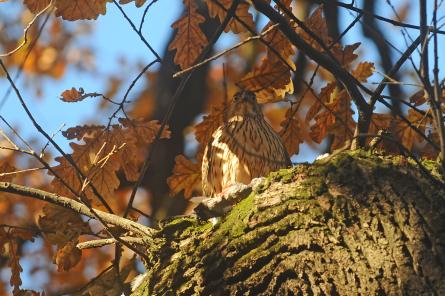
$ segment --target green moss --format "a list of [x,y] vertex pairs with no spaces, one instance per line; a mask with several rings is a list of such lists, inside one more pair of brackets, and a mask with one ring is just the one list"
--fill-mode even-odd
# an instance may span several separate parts
[[236,205],[234,207],[221,223],[220,227],[218,230],[218,232],[224,235],[229,233],[231,237],[237,237],[241,235],[245,232],[245,228],[247,227],[247,220],[249,215],[251,215],[252,209],[254,205],[254,201],[255,193],[251,193],[250,195]]

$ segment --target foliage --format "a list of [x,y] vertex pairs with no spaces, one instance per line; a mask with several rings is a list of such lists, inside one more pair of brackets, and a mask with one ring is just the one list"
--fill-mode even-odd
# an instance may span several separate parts
[[[76,290],[92,293],[107,290],[118,295],[135,272],[134,252],[143,258],[137,244],[120,242],[117,247],[85,248],[81,244],[92,240],[121,239],[136,236],[137,226],[133,232],[102,218],[100,210],[126,219],[123,223],[140,222],[169,212],[160,205],[171,197],[156,194],[147,178],[161,173],[150,169],[154,157],[164,157],[154,148],[161,142],[167,145],[183,144],[185,138],[187,149],[175,147],[176,157],[164,160],[170,176],[154,186],[169,188],[173,199],[169,204],[201,194],[201,166],[203,148],[212,138],[213,132],[224,123],[229,99],[238,88],[255,92],[267,120],[278,133],[290,156],[299,155],[303,149],[331,152],[356,142],[364,148],[376,149],[382,153],[408,155],[443,161],[445,153],[443,118],[445,92],[436,70],[434,79],[425,74],[430,68],[403,70],[403,81],[396,80],[396,72],[384,71],[383,80],[378,78],[382,71],[378,61],[366,61],[363,57],[365,39],[346,45],[342,36],[334,36],[326,12],[330,5],[311,6],[311,1],[273,1],[179,0],[174,3],[183,7],[183,12],[172,25],[172,36],[163,57],[154,51],[142,30],[147,11],[158,1],[134,0],[0,0],[0,26],[7,33],[0,35],[2,78],[15,89],[15,81],[9,74],[9,68],[25,72],[26,87],[38,98],[45,80],[59,80],[75,68],[85,73],[93,72],[95,57],[94,44],[81,44],[75,40],[81,34],[92,37],[92,21],[105,14],[112,4],[123,12],[122,23],[129,26],[156,59],[148,65],[120,65],[122,69],[131,68],[132,82],[125,86],[126,71],[106,74],[107,90],[87,92],[80,86],[72,86],[58,95],[61,101],[74,105],[86,100],[98,100],[97,117],[80,125],[61,129],[53,135],[39,124],[23,97],[17,107],[24,108],[38,134],[36,138],[23,138],[18,127],[11,126],[3,116],[0,132],[0,182],[26,185],[30,193],[18,195],[6,190],[0,190],[0,253],[4,258],[1,265],[11,271],[10,285],[14,294],[22,294],[23,257],[52,258],[55,268],[50,263],[32,266],[34,272],[44,272],[50,279],[51,286],[45,287],[47,293]],[[182,129],[171,123],[172,110],[162,109],[167,103],[174,107],[180,95],[174,95],[168,102],[162,84],[177,71],[208,71],[200,87],[188,96],[203,95],[204,103],[189,106],[200,115]],[[227,33],[241,43],[216,55],[212,33],[211,22],[222,23],[227,20],[228,25],[220,30],[223,35]],[[142,19],[139,26],[125,14],[125,4],[133,3],[141,11]],[[404,86],[400,97],[382,95],[387,83]],[[181,93],[188,79],[184,72],[177,72],[178,87],[170,91]],[[397,21],[385,20],[404,28],[403,21],[411,9],[402,6]],[[65,202],[55,201],[60,196],[87,206],[90,210],[86,212]],[[35,254],[24,254],[23,247],[35,241],[42,242]],[[72,151],[65,151],[56,143],[59,131],[68,142]],[[424,37],[429,41],[444,34],[431,27]],[[411,51],[402,49],[401,63],[412,57],[419,43]],[[7,2],[18,11],[12,18],[1,6]],[[200,64],[203,53],[213,62],[206,70]],[[42,192],[54,193],[53,199],[43,201],[36,198]],[[132,88],[142,82],[141,90],[136,95]],[[166,74],[162,67],[154,69],[156,64],[169,67]],[[0,294],[9,289],[1,282]],[[214,60],[223,55],[223,64]],[[21,98],[21,88],[16,88],[16,94]],[[100,275],[92,281],[91,272]],[[158,110],[169,110],[159,116]],[[185,212],[179,206],[174,212]],[[237,7],[229,13],[234,2]]]

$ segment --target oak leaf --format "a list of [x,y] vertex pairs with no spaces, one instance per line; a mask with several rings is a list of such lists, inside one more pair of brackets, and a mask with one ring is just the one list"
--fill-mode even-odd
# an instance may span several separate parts
[[186,14],[174,23],[172,24],[172,28],[177,29],[177,31],[173,40],[170,44],[168,48],[170,51],[177,50],[173,61],[183,69],[192,65],[197,59],[204,47],[208,42],[206,37],[199,26],[199,25],[205,21],[205,18],[197,12],[197,6],[193,0],[183,0],[187,10]]
[[[328,35],[328,31],[327,24],[324,18],[323,13],[323,6],[318,6],[313,12],[304,22],[305,27],[309,29],[315,35],[326,45],[329,45],[330,39]],[[313,47],[319,50],[323,50],[321,46],[316,39],[315,39],[307,32],[301,27],[297,27],[296,32],[308,43]]]
[[200,188],[201,180],[201,166],[199,163],[195,163],[189,160],[182,155],[178,155],[175,159],[175,166],[173,170],[173,175],[167,178],[167,182],[169,186],[173,193],[178,193],[184,189],[184,197],[191,197],[193,192],[198,188]]
[[137,8],[138,6],[138,8],[143,6],[146,2],[146,0],[119,0],[119,3],[122,4],[127,4],[134,1],[136,6]]
[[[419,142],[423,139],[421,135],[415,130],[406,122],[399,118],[398,117],[395,121],[394,135],[398,138],[400,142],[406,149],[411,150],[414,143]],[[431,121],[428,117],[424,115],[419,113],[412,109],[409,109],[407,118],[411,125],[416,127],[421,132],[425,133],[426,129],[431,126]]]
[[296,112],[293,109],[295,108],[289,108],[286,113],[284,121],[280,124],[282,128],[279,134],[287,150],[289,155],[298,154],[299,152],[299,145],[304,142],[301,122]]
[[203,118],[202,122],[201,122],[195,126],[195,136],[197,141],[202,144],[206,145],[209,141],[213,133],[219,126],[223,124],[224,120],[224,115],[225,109],[222,105],[213,107],[210,113]]
[[101,125],[85,125],[83,126],[78,126],[69,128],[64,131],[62,131],[62,135],[67,139],[70,140],[74,139],[81,140],[85,137],[94,137],[94,136],[102,131],[104,131],[106,127]]
[[[289,67],[287,65],[277,58],[267,58],[266,56],[260,66],[256,68],[251,72],[245,75],[237,84],[242,88],[255,92],[259,103],[267,103],[280,101],[286,93],[293,93],[294,90]],[[291,61],[289,62],[293,65]]]
[[[253,29],[255,28],[253,17],[249,12],[249,4],[245,1],[240,1],[235,12],[236,17],[238,17],[243,23],[237,20],[233,17],[226,28],[223,28],[225,32],[231,31],[236,34],[242,33],[248,31],[244,24]],[[209,15],[213,18],[217,16],[221,23],[225,18],[228,10],[232,4],[233,0],[217,0],[224,8],[221,7],[212,0],[206,0],[207,5],[209,10]]]
[[82,254],[81,250],[76,247],[77,243],[77,242],[70,241],[62,247],[58,249],[54,257],[54,260],[57,266],[57,270],[60,271],[66,271],[78,264],[81,258]]
[[50,4],[51,0],[24,0],[24,3],[29,10],[33,13],[37,13],[41,11],[45,8]]
[[357,66],[352,72],[352,74],[358,81],[363,82],[367,82],[367,79],[372,75],[375,70],[375,68],[374,63],[366,62],[362,62],[357,65]]
[[426,98],[425,91],[422,89],[414,93],[410,98],[410,103],[414,105],[414,106],[418,106],[423,105],[427,100],[427,96]]
[[60,99],[65,102],[77,102],[81,101],[87,97],[85,96],[84,95],[84,90],[81,88],[80,87],[78,91],[75,87],[72,88],[63,92],[62,93]]
[[11,274],[10,283],[12,287],[13,285],[13,294],[16,295],[20,290],[20,286],[22,283],[22,281],[20,277],[20,273],[24,270],[23,269],[20,264],[19,259],[20,259],[18,251],[17,241],[14,239],[10,239],[9,242],[8,259],[7,263],[8,265],[11,269]]
[[321,109],[322,105],[327,103],[330,102],[331,95],[335,89],[336,88],[336,84],[335,82],[331,82],[321,89],[320,94],[316,99],[315,101],[310,107],[306,114],[305,121],[308,122],[312,120],[317,114]]
[[56,8],[56,16],[61,16],[63,19],[72,21],[76,20],[87,19],[96,19],[100,14],[104,15],[106,12],[106,2],[112,2],[112,0],[56,0],[55,4]]

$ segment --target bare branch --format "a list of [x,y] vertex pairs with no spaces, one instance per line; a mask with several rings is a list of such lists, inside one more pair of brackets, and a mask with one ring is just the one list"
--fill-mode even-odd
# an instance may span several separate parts
[[138,234],[145,237],[151,237],[156,230],[142,225],[131,220],[95,209],[91,209],[76,200],[49,192],[34,188],[24,186],[8,182],[0,182],[0,192],[6,192],[28,197],[31,197],[57,205],[94,219],[98,217],[107,224],[118,226],[124,229]]

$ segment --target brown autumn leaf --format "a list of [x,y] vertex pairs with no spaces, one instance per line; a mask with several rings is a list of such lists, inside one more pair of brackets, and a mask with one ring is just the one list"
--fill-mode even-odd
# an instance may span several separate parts
[[[140,166],[144,160],[145,150],[148,144],[153,141],[160,126],[158,121],[121,119],[118,120],[122,125],[112,125],[110,130],[106,130],[100,126],[92,126],[76,127],[71,130],[67,130],[66,135],[70,137],[75,137],[79,139],[83,139],[84,143],[69,143],[73,151],[71,157],[77,165],[87,180],[82,180],[77,170],[63,157],[57,157],[56,160],[60,163],[52,169],[59,176],[63,178],[64,182],[75,191],[77,195],[84,193],[89,198],[93,200],[94,204],[99,205],[96,195],[89,184],[91,183],[101,196],[106,199],[110,200],[120,183],[117,173],[121,168],[124,172],[127,180],[132,181],[137,180]],[[72,192],[56,177],[51,183],[56,192],[63,195],[73,196]],[[160,138],[167,138],[171,135],[166,127]]]
[[197,8],[196,3],[192,0],[184,0],[183,2],[187,9],[187,13],[174,23],[172,24],[172,28],[177,29],[177,31],[173,40],[170,44],[168,48],[170,51],[177,50],[174,58],[174,62],[181,67],[182,70],[190,66],[195,62],[202,50],[208,42],[207,38],[201,29],[199,25],[205,21],[205,18],[197,12]]
[[341,65],[346,66],[347,66],[353,62],[353,61],[359,56],[353,52],[362,44],[359,42],[350,45],[346,45],[343,49],[343,47],[337,44],[333,47],[331,51],[334,57],[339,61]]
[[16,171],[16,168],[9,163],[10,162],[5,159],[0,159],[0,182],[12,182],[15,176],[15,174],[8,174],[8,173]]
[[51,0],[24,0],[24,3],[29,10],[33,13],[37,13],[41,11],[45,8],[50,4]]
[[195,136],[197,141],[202,144],[205,145],[208,143],[213,133],[224,121],[224,108],[221,104],[220,106],[216,106],[212,108],[211,112],[203,118],[202,122],[201,122],[195,126]]
[[62,247],[58,249],[54,257],[54,260],[57,266],[57,270],[60,271],[67,271],[79,263],[80,260],[82,255],[82,251],[76,247],[77,243],[77,241],[70,241]]
[[354,133],[356,123],[353,118],[354,111],[352,110],[351,99],[346,90],[341,90],[333,103],[328,105],[329,108],[335,112],[335,124],[328,129],[329,133],[333,135],[334,139],[331,146],[331,151],[342,147],[347,140],[352,140]]
[[[154,140],[156,135],[158,132],[161,125],[158,120],[153,120],[149,121],[143,118],[139,119],[135,119],[119,118],[119,122],[121,123],[123,127],[127,128],[129,133],[131,137],[133,137],[139,141],[146,144],[150,143]],[[166,139],[170,138],[170,131],[168,130],[168,126],[166,126],[163,131],[160,138],[162,139]]]
[[[280,101],[286,93],[293,93],[294,90],[289,67],[280,60],[276,58],[271,58],[265,57],[260,66],[247,74],[237,83],[242,88],[255,92],[259,103],[267,103]],[[291,61],[289,60],[290,64],[293,65]]]
[[[232,4],[233,1],[229,0],[219,0],[218,2],[226,8],[224,9],[217,4],[211,0],[206,0],[207,5],[209,10],[209,15],[213,18],[217,16],[221,23],[226,16],[228,10]],[[249,12],[249,3],[241,0],[236,10],[235,15],[243,22],[251,28],[255,28],[253,17]],[[231,31],[236,34],[242,33],[247,31],[247,28],[239,21],[234,18],[232,18],[228,25],[224,30],[226,32]]]
[[425,94],[425,90],[423,88],[415,93],[410,97],[410,103],[414,105],[414,106],[418,106],[422,105],[427,102],[427,98]]
[[81,88],[80,87],[78,91],[75,87],[72,88],[63,92],[62,93],[60,99],[65,102],[77,102],[81,101],[86,98],[84,95],[84,90]]
[[138,6],[138,8],[142,6],[146,3],[146,0],[119,0],[119,3],[122,4],[127,4],[134,1],[137,8]]
[[[274,22],[269,22],[263,29],[263,33],[267,31],[264,39],[271,46],[266,48],[266,55],[261,61],[260,65],[255,67],[252,71],[246,74],[237,84],[242,88],[256,92],[256,96],[259,103],[277,102],[283,99],[286,93],[292,94],[294,89],[291,74],[291,69],[295,71],[295,66],[291,58],[295,53],[295,49],[292,44],[279,29],[278,27],[271,28]],[[291,9],[290,5],[291,1],[287,1],[283,4],[289,9]],[[295,24],[286,16],[285,16],[293,26]]]
[[[328,34],[328,30],[326,21],[323,15],[323,6],[319,5],[317,9],[315,9],[311,15],[304,21],[305,26],[315,35],[326,45],[329,45],[330,41]],[[296,31],[305,41],[318,50],[324,51],[318,42],[307,32],[301,27],[297,27]]]
[[352,117],[354,113],[351,107],[351,99],[345,90],[340,90],[337,86],[330,96],[330,102],[325,104],[325,110],[315,116],[315,124],[311,126],[311,130],[310,134],[315,143],[320,143],[329,133],[335,137],[331,147],[333,149],[340,148],[345,141],[352,138],[356,124]]
[[195,163],[189,160],[182,155],[178,155],[175,159],[175,166],[173,170],[173,175],[167,178],[167,182],[169,186],[173,193],[178,193],[184,189],[184,197],[191,197],[193,192],[199,188],[201,183],[201,166],[199,163]]
[[22,280],[21,279],[20,274],[23,270],[23,269],[20,264],[19,258],[18,248],[17,243],[15,239],[10,239],[9,242],[8,255],[8,259],[7,263],[11,270],[11,274],[10,283],[13,288],[13,294],[16,295],[20,290],[20,285],[22,284]]
[[100,14],[104,15],[106,12],[106,2],[112,2],[112,0],[56,0],[55,4],[56,8],[56,16],[61,16],[65,20],[70,20],[70,21],[86,19],[96,19]]
[[48,204],[42,208],[42,213],[40,213],[37,220],[39,227],[45,231],[45,236],[51,244],[62,247],[71,241],[77,241],[80,234],[83,233],[91,233],[91,230],[87,222],[83,221],[80,215],[72,211],[56,205]]
[[352,74],[358,81],[363,82],[367,82],[367,79],[372,75],[375,70],[374,63],[366,62],[362,62],[357,65],[357,66],[352,72]]
[[299,145],[304,142],[304,139],[302,129],[302,125],[297,113],[293,114],[294,113],[293,108],[289,108],[286,113],[284,121],[280,124],[282,128],[279,134],[287,150],[289,155],[299,154]]
[[319,96],[315,100],[315,101],[310,107],[307,113],[306,114],[305,121],[308,122],[312,120],[317,114],[320,110],[323,104],[330,102],[331,98],[331,94],[332,94],[336,87],[336,82],[331,82],[326,85],[326,86],[322,88]]
[[70,140],[74,139],[81,140],[85,137],[92,137],[100,132],[105,130],[106,127],[101,125],[85,125],[81,126],[78,126],[69,128],[64,131],[62,131],[62,135],[67,139]]
[[[393,133],[398,138],[400,142],[406,149],[411,150],[414,143],[420,142],[423,138],[414,129],[410,127],[410,125],[398,117],[395,121],[395,127]],[[407,118],[411,125],[416,127],[423,133],[425,133],[426,128],[431,125],[431,120],[427,117],[419,113],[412,109],[409,109]]]

